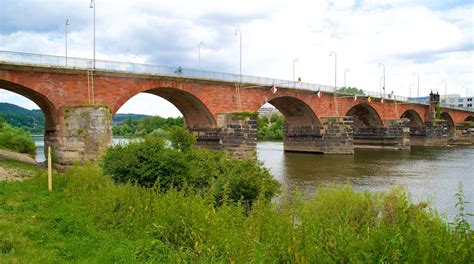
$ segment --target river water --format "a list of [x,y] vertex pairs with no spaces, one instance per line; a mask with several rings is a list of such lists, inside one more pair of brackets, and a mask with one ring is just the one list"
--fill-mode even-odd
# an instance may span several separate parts
[[[459,184],[463,183],[466,200],[470,202],[466,207],[466,212],[474,213],[474,146],[435,148],[413,148],[409,151],[357,150],[355,155],[323,155],[299,153],[284,153],[282,142],[258,142],[257,147],[257,157],[270,171],[273,176],[290,190],[296,189],[311,193],[319,186],[341,186],[349,184],[356,190],[368,190],[372,192],[384,191],[397,186],[403,186],[412,194],[414,201],[429,200],[438,211],[445,213],[451,221],[458,212],[455,207],[456,201],[455,195],[458,191]],[[44,146],[43,137],[34,137],[38,150],[37,161],[44,161]],[[474,226],[474,220],[471,216],[469,221]],[[124,139],[114,139],[114,144]]]

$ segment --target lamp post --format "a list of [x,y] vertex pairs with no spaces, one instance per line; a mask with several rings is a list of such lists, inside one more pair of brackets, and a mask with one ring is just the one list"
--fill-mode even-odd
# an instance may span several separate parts
[[299,59],[297,58],[296,57],[293,61],[293,85],[295,88],[296,79],[295,70],[295,66],[296,62],[299,62]]
[[[385,97],[385,65],[380,63],[378,65],[379,69],[381,67],[383,67],[383,95],[381,96]],[[379,92],[382,94],[382,91]]]
[[409,96],[411,99],[412,92],[411,94],[412,89],[412,85],[413,86],[415,85],[412,83],[410,83],[409,92]]
[[381,96],[382,94],[381,90],[382,92],[382,86],[383,86],[382,82],[384,78],[382,77],[380,77],[379,82],[379,92]]
[[97,68],[96,67],[96,7],[95,0],[91,0],[90,7],[91,8],[93,9],[93,69]]
[[242,71],[242,32],[238,29],[236,29],[234,34],[235,36],[239,35],[240,37],[240,58],[239,75],[239,83],[241,83]]
[[413,74],[414,77],[416,74],[417,78],[417,97],[419,97],[419,73],[415,72]]
[[344,87],[347,88],[346,81],[346,73],[351,71],[350,70],[349,68],[346,68],[344,72]]
[[201,48],[204,47],[204,43],[202,40],[199,44],[198,53],[198,69],[200,69],[201,51]]
[[336,116],[339,116],[337,100],[337,93],[336,95],[337,89],[337,53],[335,51],[331,51],[330,54],[330,56],[333,56],[334,54],[335,64],[334,63],[335,67],[334,73],[335,75],[334,95],[334,99],[335,111]]
[[67,39],[68,27],[70,24],[69,25],[69,20],[67,19],[65,23],[65,65],[67,68],[67,56],[68,58],[67,53],[68,50],[67,45]]

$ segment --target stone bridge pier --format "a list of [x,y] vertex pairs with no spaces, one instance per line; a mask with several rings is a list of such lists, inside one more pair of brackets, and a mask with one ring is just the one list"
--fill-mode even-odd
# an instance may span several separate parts
[[442,120],[435,120],[437,121],[427,122],[426,124],[419,126],[410,126],[410,144],[413,146],[425,146],[429,147],[438,146],[446,146],[448,143],[448,131],[446,121]]
[[303,152],[327,154],[354,154],[353,140],[352,117],[348,116],[344,116],[340,117],[325,117],[321,118],[321,127],[303,126],[292,126],[286,122],[284,132],[284,150],[290,152]]
[[385,126],[376,126],[374,127],[370,126],[354,127],[354,142],[355,148],[362,149],[383,149],[406,150],[410,150],[410,138],[409,134],[410,130],[407,124],[407,119],[387,119],[383,121]]
[[[322,119],[322,126],[314,127],[310,125],[306,126],[293,126],[289,121],[285,121],[284,136],[284,151],[289,152],[300,152],[330,154],[353,154],[354,152],[352,137],[352,117],[326,117]],[[224,150],[228,152],[233,156],[239,158],[256,158],[257,130],[257,113],[252,114],[246,113],[219,113],[217,116],[217,127],[205,128],[191,128],[190,130],[196,135],[198,146],[219,150]]]
[[189,129],[196,137],[198,146],[216,150],[222,150],[226,151],[235,157],[241,159],[252,158],[256,158],[257,130],[257,113],[237,112],[232,112],[228,113],[218,113],[216,119],[217,123],[217,127],[211,127],[189,128]]
[[[103,153],[110,143],[112,138],[112,115],[109,107],[103,106],[79,106],[63,107],[58,110],[58,122],[54,128],[46,129],[45,134],[45,146],[52,146],[52,158],[53,162],[57,168],[62,169],[69,167],[74,164],[97,160]],[[47,147],[44,151],[47,152]]]

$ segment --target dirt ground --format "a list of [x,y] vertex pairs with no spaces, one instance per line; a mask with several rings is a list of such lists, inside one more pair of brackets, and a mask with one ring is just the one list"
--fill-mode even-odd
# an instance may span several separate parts
[[33,176],[32,172],[20,169],[1,167],[0,165],[0,181],[21,181],[28,177],[29,177]]

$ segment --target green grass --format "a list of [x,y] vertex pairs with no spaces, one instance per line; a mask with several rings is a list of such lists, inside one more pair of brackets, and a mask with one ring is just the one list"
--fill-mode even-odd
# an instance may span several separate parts
[[[424,203],[413,204],[404,189],[394,189],[389,192],[380,194],[353,191],[349,188],[329,188],[319,189],[314,197],[304,199],[297,195],[285,195],[291,197],[278,204],[269,204],[262,201],[255,203],[251,211],[247,212],[243,206],[229,203],[216,207],[213,197],[193,194],[189,191],[170,191],[163,193],[127,184],[117,186],[94,165],[71,168],[67,174],[55,173],[52,194],[47,191],[46,175],[43,169],[21,165],[23,169],[33,171],[36,176],[22,182],[0,183],[0,263],[131,263],[142,262],[253,263],[321,263],[333,262],[378,263],[384,262],[431,263],[472,263],[474,259],[473,231],[458,228],[454,225],[449,225]],[[18,166],[14,163],[0,161],[0,166]]]

